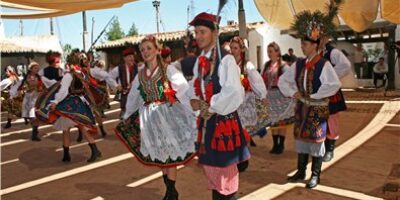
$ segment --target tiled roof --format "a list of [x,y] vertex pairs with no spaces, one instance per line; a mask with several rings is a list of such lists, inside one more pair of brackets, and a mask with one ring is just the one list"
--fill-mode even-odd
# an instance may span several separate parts
[[[148,34],[143,35],[127,37],[118,40],[112,41],[108,41],[102,44],[97,45],[96,44],[95,49],[104,49],[111,48],[122,47],[128,44],[135,45],[140,43],[141,39],[145,37]],[[166,32],[157,34],[154,34],[159,42],[168,42],[177,40],[181,40],[186,34],[186,30],[181,30],[183,31]],[[238,31],[239,30],[239,26],[240,25],[236,24],[234,25],[230,25],[221,27],[220,30],[220,34],[221,34]],[[264,22],[254,22],[256,23],[251,23],[247,24],[247,30],[251,30],[255,29],[264,25]]]

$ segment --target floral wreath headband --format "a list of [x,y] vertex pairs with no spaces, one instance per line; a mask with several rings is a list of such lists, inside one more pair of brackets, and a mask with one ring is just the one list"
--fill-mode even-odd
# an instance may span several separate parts
[[162,48],[160,44],[158,42],[155,36],[153,35],[149,35],[145,36],[141,41],[140,44],[143,44],[145,42],[152,42],[155,46],[157,49],[161,49]]
[[230,44],[234,42],[238,43],[240,47],[243,50],[241,51],[245,51],[247,48],[248,50],[247,41],[248,40],[244,39],[240,38],[242,37],[237,36],[233,37],[230,41]]

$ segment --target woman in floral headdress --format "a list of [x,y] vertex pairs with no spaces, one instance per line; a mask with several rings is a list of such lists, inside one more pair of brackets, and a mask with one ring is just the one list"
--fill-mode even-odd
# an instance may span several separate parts
[[[164,182],[167,188],[164,199],[173,200],[178,199],[178,193],[175,187],[177,172],[176,166],[187,163],[195,156],[196,124],[194,113],[190,110],[188,97],[186,95],[189,86],[183,74],[176,69],[173,65],[165,65],[160,54],[160,47],[154,36],[151,35],[144,38],[140,44],[140,50],[145,63],[134,80],[128,96],[126,111],[123,117],[125,122],[117,127],[116,133],[140,162],[146,165],[160,167],[163,172]],[[138,123],[140,120],[140,127]]]
[[281,92],[278,87],[278,82],[279,78],[289,67],[285,63],[281,61],[281,53],[280,48],[278,44],[273,42],[268,45],[267,50],[268,56],[270,59],[265,65],[261,72],[263,78],[266,86],[269,92],[267,96],[269,101],[270,105],[268,109],[268,118],[264,120],[263,124],[267,127],[270,127],[269,132],[270,130],[273,140],[273,147],[269,153],[276,154],[281,154],[284,150],[284,145],[285,137],[287,132],[294,129],[291,128],[294,121],[294,115],[295,101],[291,98],[285,97]]
[[6,129],[11,127],[12,126],[11,122],[14,115],[20,117],[21,113],[21,109],[22,97],[17,98],[18,94],[17,90],[18,88],[18,84],[20,81],[20,79],[17,74],[14,67],[10,66],[9,66],[5,69],[5,73],[7,77],[1,81],[1,100],[2,98],[1,104],[2,110],[6,110],[8,112],[7,115],[7,124],[3,127]]
[[35,104],[40,92],[43,92],[44,86],[38,73],[40,69],[39,64],[35,62],[31,62],[29,65],[29,70],[22,81],[19,85],[18,90],[25,92],[24,98],[22,104],[22,117],[30,120],[32,127],[32,132],[31,141],[39,141],[41,140],[38,135],[38,122],[35,115]]
[[[262,100],[264,108],[268,106],[267,95],[267,90],[265,86],[262,78],[256,68],[251,62],[246,60],[246,51],[247,47],[243,39],[238,36],[231,39],[230,44],[231,53],[234,57],[238,66],[239,66],[241,74],[241,82],[245,90],[245,97],[242,105],[239,107],[238,112],[243,128],[244,126],[250,132],[254,132],[254,129],[257,124],[257,122],[261,116],[258,116],[256,105],[256,97]],[[252,139],[250,145],[255,146],[255,144]]]

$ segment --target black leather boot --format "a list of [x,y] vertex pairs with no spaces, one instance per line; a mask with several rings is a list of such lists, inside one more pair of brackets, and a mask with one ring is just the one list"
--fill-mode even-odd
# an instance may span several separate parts
[[29,122],[28,118],[24,118],[24,121],[25,125],[29,124]]
[[167,200],[166,199],[168,195],[168,189],[167,184],[168,176],[165,174],[163,174],[163,181],[166,187],[166,191],[164,196],[163,199],[163,200]]
[[317,186],[320,182],[320,176],[322,164],[322,157],[312,157],[312,175],[309,181],[306,186],[308,188],[313,188]]
[[38,135],[38,126],[32,126],[32,133],[31,140],[34,141],[41,141],[41,140]]
[[83,136],[83,135],[80,129],[78,127],[78,136],[76,140],[78,142],[82,142]]
[[284,146],[285,136],[278,136],[278,140],[279,142],[277,147],[276,154],[280,154],[283,153],[284,149]]
[[167,177],[166,181],[167,185],[167,194],[164,200],[178,200],[179,195],[175,187],[175,183],[176,181],[171,180]]
[[236,192],[228,195],[224,195],[219,193],[218,191],[214,190],[212,190],[212,200],[236,200]]
[[270,151],[271,154],[275,154],[277,153],[278,145],[279,136],[277,135],[272,135],[273,139],[273,146],[271,150]]
[[239,173],[243,172],[248,168],[249,164],[249,160],[247,160],[242,162],[241,162],[237,164],[237,166]]
[[97,160],[97,158],[101,157],[101,153],[97,148],[97,147],[95,143],[90,144],[90,143],[88,144],[91,150],[91,157],[86,161],[89,162],[93,162]]
[[257,146],[253,139],[251,137],[250,139],[250,146],[255,147]]
[[334,153],[335,145],[336,140],[334,140],[326,139],[325,142],[324,141],[326,151],[324,156],[323,158],[323,162],[329,162],[334,157]]
[[99,128],[101,132],[101,134],[103,138],[106,137],[107,133],[104,129],[105,128],[101,125],[100,127],[99,125]]
[[71,160],[70,154],[69,151],[69,147],[67,147],[63,146],[64,153],[63,157],[62,162],[70,162]]
[[304,154],[300,153],[298,155],[297,172],[292,176],[288,177],[288,182],[297,182],[305,179],[306,173],[306,169],[308,161],[308,154]]
[[8,118],[7,121],[6,126],[5,124],[4,129],[8,129],[9,128],[12,126],[11,122],[11,118]]

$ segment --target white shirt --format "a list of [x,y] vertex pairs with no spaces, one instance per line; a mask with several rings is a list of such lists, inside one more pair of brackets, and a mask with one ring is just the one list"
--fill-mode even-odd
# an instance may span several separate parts
[[339,50],[335,48],[335,49],[332,50],[330,56],[331,63],[334,65],[334,69],[339,78],[340,79],[341,79],[347,75],[351,70],[351,64],[347,57]]
[[[218,70],[219,82],[221,86],[221,91],[218,93],[213,95],[210,101],[210,106],[209,111],[222,115],[226,115],[236,111],[243,102],[245,92],[240,80],[240,69],[232,55],[227,55],[222,58]],[[191,99],[200,99],[195,94],[193,85],[198,76],[198,58],[193,69],[194,76],[190,84],[191,86],[190,93],[189,95]],[[201,56],[205,56],[209,59],[213,50],[206,53],[202,50]],[[203,96],[205,97],[204,82],[201,78],[201,84]]]
[[63,77],[60,84],[61,84],[61,86],[59,90],[55,95],[55,99],[50,102],[57,104],[63,100],[65,99],[69,92],[69,88],[73,79],[72,74],[70,73],[66,73]]
[[249,80],[252,91],[261,99],[262,99],[266,98],[267,92],[266,85],[265,87],[264,81],[254,65],[249,61],[248,61],[246,65],[246,71],[248,75]]
[[[315,99],[321,99],[329,97],[334,95],[341,87],[341,83],[332,66],[329,62],[325,62],[321,74],[319,78],[321,82],[321,86],[316,93],[310,95],[310,98]],[[295,79],[296,65],[296,61],[289,69],[288,71],[281,75],[278,82],[278,86],[280,90],[284,95],[288,97],[292,97],[298,90]],[[303,88],[307,88],[307,78],[304,79]],[[307,77],[307,68],[305,72],[305,77]]]
[[[121,78],[119,78],[119,66],[114,67],[111,71],[112,72],[109,72],[111,78],[115,80],[119,79],[118,80],[118,84],[121,84]],[[132,82],[129,71],[129,67],[128,66],[124,64],[125,68],[128,73],[126,73],[127,78],[127,82],[128,84]],[[131,66],[134,67],[136,66]]]
[[118,85],[116,81],[111,77],[109,73],[108,73],[104,70],[98,67],[93,67],[95,68],[90,68],[90,72],[91,76],[97,80],[102,81],[104,81],[105,80],[108,85],[113,89],[115,89]]
[[386,63],[383,63],[383,65],[380,65],[380,63],[376,63],[373,68],[374,73],[376,73],[380,74],[387,73],[388,71],[388,67]]
[[1,90],[2,91],[9,87],[11,84],[12,86],[13,81],[11,79],[7,78],[6,78],[2,80],[0,84]]
[[[188,108],[190,104],[189,99],[186,94],[189,89],[189,85],[182,73],[178,70],[172,65],[168,65],[166,71],[168,80],[170,81],[172,88],[176,93],[175,95],[179,101],[179,102],[183,104]],[[144,104],[144,100],[140,94],[139,87],[140,85],[138,76],[136,76],[133,81],[127,98],[126,109],[125,113],[123,117],[125,120],[127,119]],[[147,75],[150,75],[151,73],[149,69],[143,66],[139,67],[139,71],[146,70]],[[152,76],[154,76],[160,68],[157,68],[154,72]]]
[[[46,88],[50,88],[53,84],[57,83],[59,81],[52,79],[54,80],[51,80],[44,76],[44,69],[41,69],[38,73],[38,74],[41,78],[41,80]],[[65,72],[65,70],[64,69],[60,67],[59,69],[60,75],[61,77]]]

